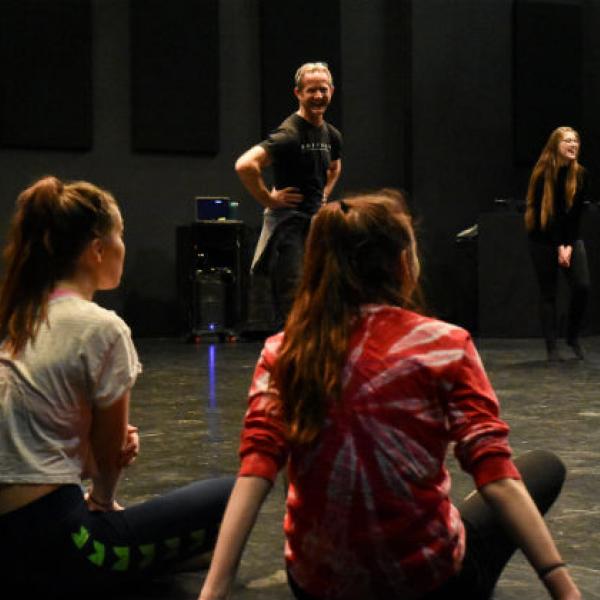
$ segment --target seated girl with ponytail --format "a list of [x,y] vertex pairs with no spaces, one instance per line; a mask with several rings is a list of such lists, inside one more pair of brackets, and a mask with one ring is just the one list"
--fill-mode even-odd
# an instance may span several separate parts
[[[233,481],[229,477],[194,483],[123,511],[115,498],[121,470],[135,460],[140,446],[136,427],[128,424],[130,393],[141,368],[128,326],[116,314],[93,303],[94,292],[118,287],[124,264],[123,220],[112,194],[86,182],[64,183],[54,177],[44,177],[19,194],[5,250],[5,270],[0,295],[0,567],[3,587],[17,591],[20,597],[77,597],[134,580],[146,574],[161,573],[212,549]],[[82,478],[89,476],[91,482],[86,492],[82,488]]]
[[[499,416],[499,405],[471,338],[466,330],[420,314],[413,300],[418,287],[419,263],[411,219],[389,192],[355,197],[325,205],[313,218],[307,242],[302,279],[283,332],[266,341],[251,384],[240,449],[241,467],[222,523],[211,566],[199,600],[223,600],[228,598],[243,548],[260,507],[280,469],[287,467],[289,482],[284,528],[286,537],[285,554],[289,583],[296,598],[304,600],[488,599],[504,567],[517,547],[521,548],[554,599],[578,600],[580,596],[541,516],[557,497],[566,474],[562,463],[550,452],[534,451],[512,462],[506,423]],[[478,489],[458,508],[450,500],[450,478],[444,459],[451,443],[461,467],[471,475]]]

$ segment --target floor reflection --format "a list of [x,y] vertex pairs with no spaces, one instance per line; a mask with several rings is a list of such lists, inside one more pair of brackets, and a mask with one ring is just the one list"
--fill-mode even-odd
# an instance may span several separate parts
[[[140,427],[142,451],[137,463],[128,470],[121,486],[120,501],[131,504],[196,479],[235,473],[238,465],[237,448],[250,380],[261,347],[260,343],[207,343],[189,344],[173,339],[136,340],[144,370],[132,395],[131,422]],[[546,364],[541,340],[480,340],[478,344],[485,364],[500,399],[504,416],[511,426],[511,443],[517,455],[529,449],[546,448],[556,451],[567,464],[569,475],[563,494],[548,516],[548,523],[587,600],[600,600],[600,503],[597,498],[600,487],[600,338],[590,338],[585,341],[590,358],[583,363],[572,360],[553,366]],[[284,494],[279,482],[264,507],[244,557],[233,597],[246,600],[289,600],[291,596],[284,581],[282,521]],[[520,554],[510,563],[494,596],[495,600],[543,600],[548,595]],[[154,585],[127,598],[167,598],[191,600],[197,598],[203,574],[181,575],[164,589]],[[453,496],[459,498],[471,489],[471,482],[450,457],[450,469],[454,477]]]

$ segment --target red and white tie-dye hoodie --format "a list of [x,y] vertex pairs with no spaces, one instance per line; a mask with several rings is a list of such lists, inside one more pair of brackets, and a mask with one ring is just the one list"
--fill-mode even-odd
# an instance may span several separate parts
[[307,446],[288,445],[271,375],[283,334],[267,339],[254,374],[240,447],[240,476],[257,476],[272,480],[289,459],[289,487],[284,527],[286,538],[285,558],[292,577],[307,593],[330,600],[413,598],[435,588],[458,570],[464,554],[465,534],[460,515],[449,499],[450,478],[444,462],[448,446],[454,442],[454,452],[463,469],[472,475],[478,487],[502,478],[521,478],[513,463],[507,438],[509,427],[499,417],[499,405],[468,332],[458,327],[393,306],[367,305],[352,335],[348,359],[344,368],[342,402],[330,404],[324,428],[314,444]]

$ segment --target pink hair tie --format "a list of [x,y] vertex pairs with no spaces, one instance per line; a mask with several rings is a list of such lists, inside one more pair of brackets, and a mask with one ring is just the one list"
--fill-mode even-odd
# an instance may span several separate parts
[[51,300],[62,297],[71,296],[79,297],[79,294],[73,290],[66,288],[57,288],[50,294],[49,299]]

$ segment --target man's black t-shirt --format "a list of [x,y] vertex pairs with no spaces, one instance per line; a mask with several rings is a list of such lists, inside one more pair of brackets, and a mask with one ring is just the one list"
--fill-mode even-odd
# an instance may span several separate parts
[[326,122],[317,128],[294,112],[260,144],[271,156],[274,178],[274,184],[277,189],[288,187],[297,187],[304,196],[303,202],[298,206],[298,210],[313,215],[321,204],[324,189],[327,179],[327,171],[330,163],[341,157],[342,141],[341,133],[334,127]]

